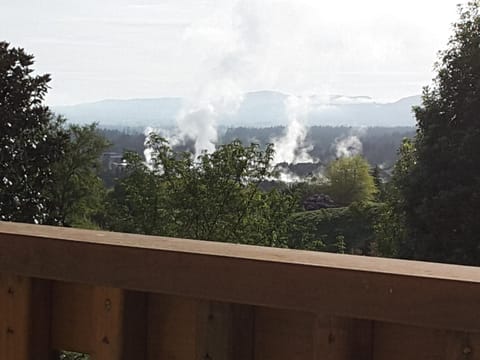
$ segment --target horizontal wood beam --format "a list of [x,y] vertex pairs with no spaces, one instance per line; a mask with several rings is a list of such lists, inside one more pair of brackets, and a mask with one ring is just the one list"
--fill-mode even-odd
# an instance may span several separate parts
[[470,331],[480,331],[480,268],[450,265],[270,248],[127,234],[0,222],[0,272],[10,273],[33,277],[192,297],[211,300],[271,307],[429,327]]

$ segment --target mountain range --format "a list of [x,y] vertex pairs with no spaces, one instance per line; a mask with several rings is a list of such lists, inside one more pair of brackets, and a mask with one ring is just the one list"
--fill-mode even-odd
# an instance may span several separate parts
[[[119,100],[105,100],[97,102],[63,106],[52,106],[53,111],[66,117],[69,122],[82,124],[86,123],[97,122],[100,127],[131,128],[138,128],[150,126],[167,128],[175,126],[178,114],[184,105],[186,100],[179,97],[160,97],[162,98]],[[415,96],[407,97],[391,103],[378,103],[365,96],[350,97],[341,95],[321,96],[312,95],[308,97],[309,111],[306,121],[308,125],[353,126],[413,126],[415,122],[411,107],[421,104],[421,96]],[[271,126],[284,125],[289,122],[289,115],[285,104],[289,95],[280,92],[270,91],[258,91],[246,93],[240,106],[234,114],[219,116],[218,125],[223,126],[266,127]]]

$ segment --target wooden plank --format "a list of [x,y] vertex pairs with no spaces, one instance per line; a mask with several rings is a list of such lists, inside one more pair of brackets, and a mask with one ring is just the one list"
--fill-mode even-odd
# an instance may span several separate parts
[[31,329],[30,316],[31,279],[19,276],[0,273],[0,359],[19,360],[27,360],[31,359],[33,355],[30,351],[30,333]]
[[442,330],[438,330],[394,324],[384,323],[379,322],[375,324],[374,355],[374,359],[379,360],[387,359],[392,360],[418,359],[427,360],[445,360],[449,359],[446,355],[446,332]]
[[438,360],[480,360],[480,333],[471,333],[432,329],[377,322],[374,331],[375,335],[374,344],[374,360],[381,360],[386,359],[391,360],[415,359]]
[[346,360],[350,359],[363,360],[369,360],[373,359],[373,323],[367,320],[349,319],[326,315],[317,315],[314,330],[315,359],[338,360]]
[[196,358],[196,343],[197,331],[196,327],[197,317],[197,307],[198,303],[196,300],[174,296],[150,294],[148,301],[148,360],[191,360]]
[[255,310],[255,359],[270,360],[315,360],[314,338],[315,316],[312,314],[294,311],[258,307]]
[[90,332],[93,336],[92,343],[92,360],[122,360],[123,338],[123,332],[124,296],[123,298],[124,291],[121,289],[102,287],[95,287],[93,293],[93,301],[91,315],[93,318],[93,327]]
[[313,330],[314,344],[314,359],[331,360],[347,360],[357,357],[352,357],[352,350],[351,345],[352,339],[351,335],[352,325],[350,320],[339,318],[332,316],[324,315],[322,316],[316,316]]
[[[7,241],[10,236],[25,238],[38,238],[65,241],[143,249],[152,249],[183,253],[198,254],[264,261],[331,267],[338,269],[372,272],[378,272],[386,274],[454,280],[480,283],[480,269],[476,267],[383,258],[306,251],[214,242],[132,234],[49,226],[7,222],[0,221],[0,239]],[[7,255],[2,252],[2,257]]]
[[230,304],[224,303],[205,301],[199,301],[197,307],[197,322],[196,327],[197,331],[196,338],[196,360],[231,360],[233,357],[233,342],[232,331],[233,327],[232,308]]
[[211,360],[247,360],[254,359],[254,314],[253,307],[249,306],[236,304],[199,300],[197,304],[197,326],[196,345],[197,359],[202,360],[206,359]]
[[478,333],[471,334],[463,332],[446,331],[446,351],[444,359],[447,360],[480,360],[480,334]]
[[124,313],[123,290],[118,289],[60,282],[55,282],[53,286],[52,315],[52,346],[57,350],[66,350],[90,354],[92,359],[116,360],[121,358],[123,343],[123,317]]
[[153,360],[161,359],[190,360],[194,359],[203,360],[248,360],[253,359],[253,308],[249,306],[215,302],[165,295],[158,295],[150,294],[148,304],[149,308],[148,315],[148,359]]
[[52,351],[51,346],[51,321],[52,313],[51,309],[52,301],[52,282],[48,280],[36,279],[31,279],[32,283],[31,288],[31,302],[30,306],[31,322],[30,348],[32,354],[35,354],[35,360],[51,360],[51,355]]
[[249,360],[254,358],[254,312],[253,307],[244,305],[207,301],[199,301],[197,308],[197,335],[196,339],[197,345],[197,359],[223,360]]
[[233,345],[232,343],[233,351],[233,360],[254,360],[255,326],[255,311],[253,306],[237,304],[232,304],[232,315],[233,327],[232,331]]
[[148,312],[147,294],[142,292],[126,291],[124,295],[124,325],[122,360],[147,360],[147,346]]
[[91,316],[92,306],[92,302],[94,287],[89,285],[76,284],[61,282],[54,282],[52,286],[52,347],[57,350],[66,350],[87,353],[91,353],[93,349],[91,342],[91,337],[93,326],[93,317]]
[[480,331],[480,313],[477,309],[480,302],[480,268],[308,252],[214,243],[72,229],[63,229],[32,225],[0,223],[0,270],[27,276],[87,283],[150,292],[158,292],[187,297],[330,314],[343,317],[360,318],[439,328],[448,328],[464,331]]
[[374,359],[374,322],[369,320],[351,319],[352,328],[351,333],[351,350],[353,357],[357,360],[370,360]]

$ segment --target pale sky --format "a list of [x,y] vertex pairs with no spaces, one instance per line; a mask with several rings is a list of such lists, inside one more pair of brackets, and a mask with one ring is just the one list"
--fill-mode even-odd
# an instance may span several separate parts
[[327,1],[317,0],[37,0],[0,0],[0,38],[35,55],[38,73],[51,73],[53,79],[47,100],[50,105],[70,104],[116,98],[124,99],[169,96],[194,97],[210,88],[228,89],[231,84],[236,90],[247,91],[270,89],[298,95],[315,94],[325,95],[334,94],[371,96],[378,101],[393,101],[402,97],[421,93],[422,87],[431,83],[433,66],[439,50],[444,49],[451,31],[451,25],[457,18],[456,0],[363,0]]

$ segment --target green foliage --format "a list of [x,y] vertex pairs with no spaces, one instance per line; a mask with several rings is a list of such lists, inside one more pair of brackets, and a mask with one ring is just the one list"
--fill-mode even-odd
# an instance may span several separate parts
[[397,257],[409,247],[410,238],[407,236],[405,220],[406,203],[404,195],[404,190],[410,185],[409,183],[412,179],[411,172],[417,161],[414,143],[409,139],[404,139],[399,151],[399,158],[394,167],[392,179],[384,188],[385,205],[382,210],[375,225],[376,240],[375,244],[376,248],[375,251],[377,255],[388,257]]
[[326,172],[326,176],[330,183],[328,192],[336,202],[343,205],[347,205],[353,202],[369,201],[373,200],[376,190],[373,178],[370,173],[369,165],[366,160],[359,156],[352,156],[338,159],[329,164]]
[[68,351],[59,351],[58,354],[55,354],[54,359],[63,360],[89,360],[90,356],[87,354],[74,352]]
[[317,194],[329,193],[329,187],[327,183],[319,182],[315,179],[311,181],[306,181],[293,183],[288,185],[287,192],[293,195],[298,201],[298,208],[302,210],[304,201],[311,196]]
[[460,9],[460,19],[454,26],[454,33],[436,68],[438,73],[433,86],[424,90],[422,106],[415,109],[418,128],[413,150],[404,152],[396,167],[395,184],[398,194],[396,207],[399,217],[405,221],[406,233],[403,240],[399,242],[399,256],[434,261],[480,265],[480,123],[480,55],[480,26],[479,1],[474,1]]
[[99,156],[108,144],[102,137],[96,134],[95,125],[64,127],[64,120],[60,117],[55,117],[48,107],[43,105],[44,97],[48,89],[49,75],[37,76],[32,75],[33,56],[25,53],[23,49],[9,47],[8,43],[0,42],[0,220],[44,223],[73,226],[92,227],[92,217],[95,211],[101,209],[103,198],[103,186],[96,174],[96,168]]
[[337,248],[337,253],[339,253],[344,254],[346,249],[345,237],[344,236],[339,234],[339,235],[336,236],[336,240],[335,245]]
[[349,207],[325,209],[320,210],[296,213],[290,221],[289,242],[288,244],[290,248],[349,253],[362,254],[368,255],[372,253],[371,249],[376,239],[374,228],[383,209],[384,205],[375,203],[365,202],[367,203],[353,203]]
[[0,42],[0,220],[43,223],[47,219],[49,210],[47,189],[51,186],[54,180],[53,171],[53,165],[63,156],[68,139],[68,135],[62,127],[63,120],[54,116],[47,106],[42,105],[50,79],[49,75],[33,75],[33,56],[25,53],[23,49],[10,47],[8,43]]
[[383,181],[381,175],[381,170],[379,165],[375,165],[371,170],[370,172],[375,186],[376,191],[375,192],[374,200],[378,202],[382,202],[385,201],[385,195],[386,197],[385,191],[386,191],[384,182]]
[[281,194],[276,190],[264,192],[259,189],[258,184],[274,175],[270,169],[270,164],[273,154],[273,146],[267,146],[264,152],[256,145],[244,146],[238,141],[219,147],[214,153],[204,153],[195,160],[190,153],[178,153],[172,150],[165,139],[152,134],[148,143],[153,153],[151,168],[144,164],[139,155],[131,153],[126,156],[129,164],[129,175],[118,182],[110,196],[110,208],[113,212],[108,226],[114,230],[218,241],[235,242],[273,246],[286,246],[287,220],[295,204],[293,196]]
[[98,175],[99,159],[103,151],[110,145],[96,130],[96,124],[82,126],[72,125],[68,128],[68,132],[70,141],[66,145],[62,159],[55,164],[53,168],[54,180],[49,192],[50,212],[49,222],[62,225],[85,227],[95,227],[94,217],[103,211],[105,192],[102,182]]

